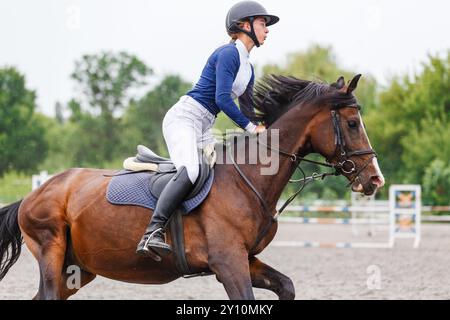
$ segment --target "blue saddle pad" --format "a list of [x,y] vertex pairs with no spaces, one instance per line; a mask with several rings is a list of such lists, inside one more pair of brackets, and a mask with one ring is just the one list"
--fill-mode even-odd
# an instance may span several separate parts
[[[130,205],[139,206],[153,210],[156,206],[157,202],[157,198],[150,192],[150,179],[153,175],[147,172],[128,173],[131,171],[123,170],[111,179],[107,189],[107,199],[110,203],[118,205]],[[214,170],[212,170],[210,175],[200,192],[194,197],[182,203],[182,208],[185,214],[189,213],[201,204],[207,197],[211,189],[214,178]]]

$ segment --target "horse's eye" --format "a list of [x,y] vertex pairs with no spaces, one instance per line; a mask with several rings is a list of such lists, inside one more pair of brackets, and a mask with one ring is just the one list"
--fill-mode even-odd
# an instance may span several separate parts
[[349,121],[348,122],[348,126],[351,128],[356,128],[357,126],[357,121],[351,120]]

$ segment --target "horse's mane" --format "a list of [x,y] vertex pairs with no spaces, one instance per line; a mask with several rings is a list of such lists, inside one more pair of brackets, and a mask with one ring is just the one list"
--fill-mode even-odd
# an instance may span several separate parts
[[289,77],[278,75],[268,75],[256,86],[254,94],[254,104],[257,114],[251,119],[269,126],[285,113],[292,107],[297,105],[306,103],[325,104],[347,104],[349,105],[357,103],[355,97],[351,94],[347,94],[337,89],[336,84],[328,85],[328,84],[298,79],[294,77]]

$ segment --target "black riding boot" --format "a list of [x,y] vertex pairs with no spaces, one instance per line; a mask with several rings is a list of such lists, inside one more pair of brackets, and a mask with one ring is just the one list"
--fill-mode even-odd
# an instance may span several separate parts
[[192,189],[193,185],[188,176],[186,167],[181,167],[179,170],[166,186],[162,192],[159,198],[150,223],[145,232],[142,239],[137,247],[137,253],[145,255],[148,255],[149,250],[151,249],[162,257],[170,253],[171,253],[171,247],[165,241],[164,233],[166,224],[172,214],[180,205]]

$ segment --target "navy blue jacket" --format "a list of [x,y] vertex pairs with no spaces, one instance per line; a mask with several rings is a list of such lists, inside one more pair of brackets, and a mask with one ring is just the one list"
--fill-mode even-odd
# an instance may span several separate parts
[[190,96],[197,101],[215,116],[222,111],[240,127],[244,129],[248,126],[250,122],[249,118],[254,115],[253,98],[254,70],[252,65],[252,75],[246,90],[243,95],[239,97],[240,110],[232,98],[232,87],[238,73],[240,66],[240,60],[239,53],[234,43],[230,43],[215,50],[208,60],[202,72],[200,79],[193,89],[186,94]]

